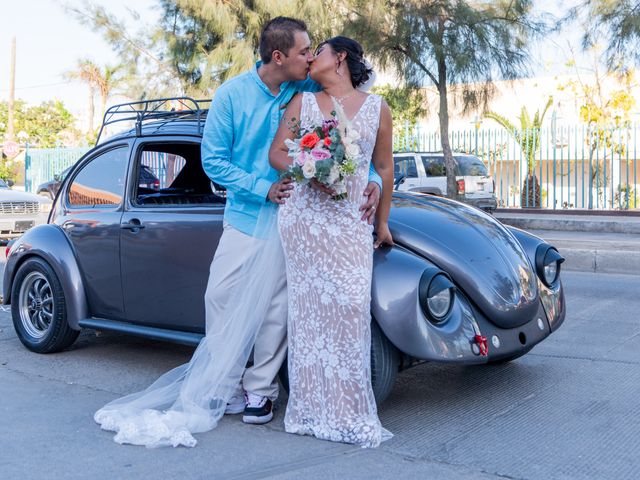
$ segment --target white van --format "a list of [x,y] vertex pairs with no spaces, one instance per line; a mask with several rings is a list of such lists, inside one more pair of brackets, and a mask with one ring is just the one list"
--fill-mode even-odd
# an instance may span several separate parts
[[[403,152],[394,154],[394,178],[405,177],[397,190],[416,192],[441,196],[446,196],[446,178],[443,153],[439,152]],[[456,179],[459,195],[463,196],[463,201],[491,213],[498,206],[494,191],[495,187],[493,178],[488,174],[485,164],[477,157],[469,154],[453,153],[456,164]]]

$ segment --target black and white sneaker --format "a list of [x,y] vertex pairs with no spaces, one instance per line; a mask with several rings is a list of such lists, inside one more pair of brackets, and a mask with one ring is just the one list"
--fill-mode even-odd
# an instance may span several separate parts
[[246,394],[246,406],[244,410],[243,422],[249,424],[265,424],[272,420],[273,416],[272,407],[272,401],[266,397],[260,395],[256,395],[248,392]]

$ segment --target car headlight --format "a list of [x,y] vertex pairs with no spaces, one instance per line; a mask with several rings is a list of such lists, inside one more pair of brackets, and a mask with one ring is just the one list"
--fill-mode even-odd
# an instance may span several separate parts
[[436,268],[428,268],[423,273],[420,280],[419,289],[420,302],[423,312],[432,322],[437,324],[445,321],[452,308],[455,298],[455,287],[448,275],[444,272]]
[[555,248],[548,245],[540,245],[536,252],[536,271],[539,277],[546,286],[553,287],[557,281],[559,277],[561,266],[565,259],[563,258]]
[[39,209],[41,213],[49,213],[52,209],[52,203],[45,202],[41,202],[39,205]]

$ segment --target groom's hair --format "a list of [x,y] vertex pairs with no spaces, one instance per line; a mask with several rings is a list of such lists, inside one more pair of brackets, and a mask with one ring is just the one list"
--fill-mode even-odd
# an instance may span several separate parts
[[307,26],[304,21],[288,17],[279,16],[269,21],[263,28],[260,38],[259,51],[261,59],[264,64],[270,63],[274,51],[277,50],[283,52],[287,57],[290,50],[295,45],[295,32],[307,32]]

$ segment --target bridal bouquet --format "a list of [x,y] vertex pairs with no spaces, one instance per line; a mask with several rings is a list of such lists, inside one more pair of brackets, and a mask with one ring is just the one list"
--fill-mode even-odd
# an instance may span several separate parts
[[356,142],[359,137],[350,125],[341,109],[336,105],[338,112],[338,119],[335,111],[331,113],[335,118],[323,121],[322,125],[316,126],[309,130],[299,128],[298,137],[293,140],[287,139],[284,144],[288,147],[288,155],[293,158],[293,162],[283,176],[293,178],[296,182],[304,184],[314,179],[320,183],[334,190],[333,200],[341,200],[347,198],[347,192],[344,177],[355,174],[357,166],[357,159],[360,154],[360,147]]

